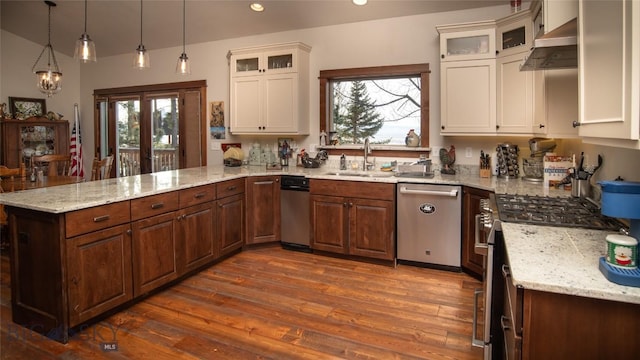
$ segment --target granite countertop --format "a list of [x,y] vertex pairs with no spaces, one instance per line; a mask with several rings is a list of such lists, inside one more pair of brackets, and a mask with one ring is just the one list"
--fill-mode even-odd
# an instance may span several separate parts
[[599,259],[606,254],[606,235],[611,232],[584,229],[529,225],[502,222],[502,227],[514,285],[520,285],[527,289],[543,291],[594,298],[640,304],[640,287],[622,286],[609,281],[599,270]]
[[[479,178],[477,168],[461,168],[456,175],[443,175],[436,171],[434,177],[420,178],[395,177],[392,173],[379,171],[362,172],[341,171],[329,166],[312,169],[293,167],[273,171],[261,166],[224,167],[220,165],[168,171],[149,174],[0,194],[0,203],[12,206],[53,213],[63,213],[90,207],[228,180],[250,176],[275,175],[302,175],[310,178],[355,181],[398,183],[406,182],[436,184],[463,185],[500,193],[542,195],[563,197],[570,196],[570,191],[544,188],[541,183],[526,182],[520,179]],[[607,280],[598,270],[598,258],[604,254],[606,232],[578,229],[502,223],[514,284],[530,289],[640,304],[640,288],[617,285]]]

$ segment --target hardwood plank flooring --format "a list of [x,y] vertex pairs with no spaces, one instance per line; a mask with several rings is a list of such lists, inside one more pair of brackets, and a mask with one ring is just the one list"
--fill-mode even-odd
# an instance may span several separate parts
[[[11,323],[9,260],[2,256],[0,309],[1,331],[0,355],[4,359],[239,359],[482,359],[482,350],[471,346],[473,290],[481,286],[480,282],[464,274],[400,265],[396,268],[324,256],[284,250],[278,247],[265,247],[244,251],[135,304],[105,319],[89,325],[63,345]],[[103,351],[100,345],[106,342],[117,342],[117,351]]]

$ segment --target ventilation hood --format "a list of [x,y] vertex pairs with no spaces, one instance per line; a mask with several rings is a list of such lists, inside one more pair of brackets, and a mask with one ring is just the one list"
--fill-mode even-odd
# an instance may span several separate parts
[[523,63],[520,68],[521,71],[551,69],[556,69],[577,68],[577,18],[574,19],[539,37],[534,40],[532,50]]

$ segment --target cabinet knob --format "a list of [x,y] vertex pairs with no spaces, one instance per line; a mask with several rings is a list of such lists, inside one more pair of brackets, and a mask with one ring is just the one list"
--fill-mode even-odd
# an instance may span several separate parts
[[353,207],[353,203],[351,201],[349,204],[349,207]]
[[499,125],[496,125],[496,130],[497,130],[501,127]]
[[441,129],[444,130],[445,128],[445,126],[441,126]]
[[541,129],[545,127],[545,125],[543,124],[539,124],[539,128],[541,128]]
[[343,204],[343,207],[347,207],[347,203],[345,201]]
[[581,123],[575,120],[572,122],[572,126],[575,128],[581,125]]
[[445,55],[443,54],[441,54],[441,58],[444,59],[445,57]]
[[132,234],[132,230],[130,229],[129,228],[126,232],[127,235],[131,235]]

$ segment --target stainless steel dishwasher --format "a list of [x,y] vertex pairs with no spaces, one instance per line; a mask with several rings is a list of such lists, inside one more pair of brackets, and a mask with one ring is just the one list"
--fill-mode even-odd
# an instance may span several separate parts
[[281,178],[281,241],[282,247],[286,249],[310,252],[310,217],[309,212],[310,206],[309,185],[309,181],[305,176],[283,175]]
[[407,183],[397,183],[397,256],[398,260],[438,265],[446,268],[450,267],[459,269],[461,265],[461,238],[462,194],[460,186]]

